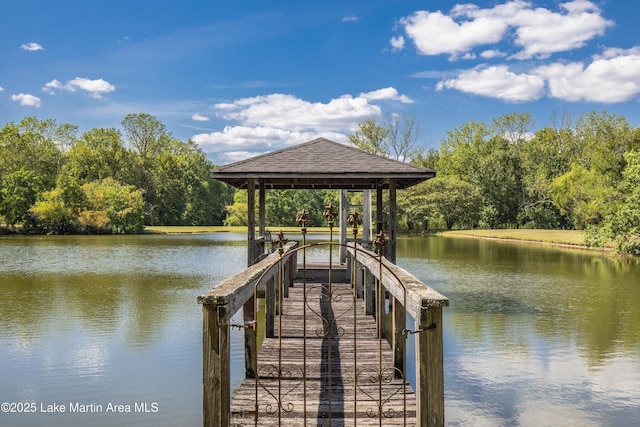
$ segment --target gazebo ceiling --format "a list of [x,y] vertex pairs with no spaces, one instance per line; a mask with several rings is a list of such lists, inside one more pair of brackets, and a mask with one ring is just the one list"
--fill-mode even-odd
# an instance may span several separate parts
[[397,188],[401,190],[436,176],[435,170],[422,168],[381,156],[372,154],[359,149],[322,138],[318,138],[311,141],[215,168],[212,172],[212,177],[238,188],[247,188],[249,179],[256,179],[256,184],[261,180],[268,189],[366,189],[389,188],[390,179],[395,179]]

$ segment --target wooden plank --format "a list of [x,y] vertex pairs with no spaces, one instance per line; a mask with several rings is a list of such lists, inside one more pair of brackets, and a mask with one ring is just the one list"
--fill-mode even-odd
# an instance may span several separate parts
[[[306,296],[302,291],[303,284],[296,282],[284,304],[285,312],[277,318],[279,337],[265,339],[258,354],[257,372],[258,376],[258,425],[328,425],[329,408],[335,425],[379,425],[378,400],[382,396],[384,413],[395,417],[383,417],[382,425],[404,425],[404,418],[397,415],[406,413],[408,417],[407,425],[416,425],[416,398],[408,383],[395,377],[393,369],[393,353],[387,343],[378,341],[376,323],[372,316],[364,316],[364,303],[361,299],[353,300],[353,290],[349,284],[333,284],[330,293],[327,287],[316,283],[306,283]],[[256,380],[247,379],[242,383],[231,403],[231,426],[254,425],[256,412]],[[381,365],[385,381],[378,386]],[[279,382],[273,378],[279,371],[285,378]],[[331,329],[322,319],[330,319]],[[278,396],[280,396],[281,408],[278,412]],[[328,305],[329,294],[333,297]],[[304,372],[306,381],[302,382]]]

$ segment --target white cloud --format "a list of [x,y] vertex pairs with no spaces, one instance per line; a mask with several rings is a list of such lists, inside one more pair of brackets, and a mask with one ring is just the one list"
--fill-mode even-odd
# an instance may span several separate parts
[[359,95],[360,97],[371,101],[382,100],[388,100],[399,101],[403,103],[413,103],[414,101],[408,97],[404,95],[400,95],[396,89],[392,87],[388,87],[366,93],[362,93]]
[[561,12],[556,12],[541,7],[533,8],[532,3],[521,0],[514,0],[486,9],[482,9],[475,5],[469,4],[456,5],[448,15],[441,12],[418,11],[408,17],[402,18],[399,22],[408,36],[414,43],[419,54],[428,55],[448,54],[454,59],[478,46],[493,44],[503,41],[511,34],[509,30],[513,28],[514,44],[521,50],[512,56],[518,59],[526,59],[536,57],[544,58],[553,53],[575,49],[581,47],[589,40],[603,33],[613,22],[602,17],[599,8],[588,0],[577,0],[560,4]]
[[522,51],[513,56],[518,59],[526,59],[534,57],[547,57],[553,53],[577,49],[585,45],[588,40],[603,34],[608,27],[613,26],[613,22],[605,19],[600,14],[600,9],[591,2],[584,0],[576,0],[572,2],[560,4],[561,8],[565,10],[566,14],[556,13],[542,8],[522,10],[513,17],[512,23],[516,28],[516,37],[515,44],[523,47]]
[[209,118],[198,113],[196,113],[191,116],[192,120],[197,121],[203,122],[211,120]]
[[102,78],[93,80],[86,78],[76,77],[75,79],[68,81],[65,85],[56,79],[46,83],[42,90],[52,95],[53,95],[60,91],[64,90],[74,92],[79,89],[88,92],[91,97],[98,99],[102,99],[104,93],[105,94],[113,91],[117,88]]
[[256,156],[264,153],[260,152],[238,151],[231,151],[222,153],[217,156],[222,162],[223,164],[235,162],[247,159],[248,158]]
[[397,37],[393,37],[390,39],[390,43],[393,51],[398,51],[403,49],[405,44],[405,40],[403,36],[399,36]]
[[27,51],[36,51],[43,50],[43,48],[40,44],[33,42],[29,42],[31,43],[26,43],[21,45],[20,48]]
[[486,50],[480,53],[480,57],[484,58],[485,59],[489,59],[505,57],[506,55],[505,53],[497,49],[489,49],[491,50]]
[[533,71],[547,79],[549,88],[549,96],[569,101],[584,101],[608,103],[613,103],[630,101],[640,95],[640,53],[608,57],[597,57],[586,67],[581,63],[573,63],[565,64],[557,63],[539,67]]
[[464,92],[500,99],[510,102],[515,102],[530,101],[538,99],[543,96],[545,85],[544,79],[536,75],[524,74],[517,74],[512,72],[505,66],[493,66],[489,67],[481,67],[469,70],[463,72],[455,78],[442,81],[438,83],[437,90],[441,90],[444,88],[453,89],[457,89]]
[[496,43],[502,39],[507,30],[508,24],[499,19],[490,19],[486,18],[466,21],[459,23],[455,22],[452,16],[443,15],[441,11],[433,12],[419,11],[400,21],[410,39],[414,42],[420,54],[427,55],[449,54],[454,55],[468,50],[477,45]]
[[65,87],[74,92],[76,88],[89,92],[92,97],[97,98],[101,98],[102,94],[110,92],[115,90],[115,86],[104,80],[102,78],[93,80],[90,79],[77,77],[66,84]]
[[61,82],[56,79],[55,79],[51,81],[47,83],[46,83],[42,90],[50,94],[50,95],[54,95],[56,94],[56,90],[61,89],[65,88],[64,87]]
[[214,104],[214,108],[220,110],[223,118],[230,121],[236,121],[247,126],[258,126],[270,128],[287,129],[294,131],[306,131],[319,129],[332,130],[355,130],[357,124],[367,118],[380,115],[380,108],[370,103],[364,98],[347,95],[331,100],[327,103],[313,103],[298,98],[292,95],[280,94],[271,94],[269,95],[239,99],[231,103]]
[[512,102],[532,101],[543,96],[545,87],[548,91],[547,96],[571,102],[589,101],[587,102],[614,103],[631,101],[640,95],[640,46],[629,49],[607,49],[600,55],[594,56],[592,62],[586,65],[581,62],[564,63],[558,62],[534,68],[524,73],[515,73],[506,66],[486,66],[460,72],[456,77],[440,81],[437,86],[437,90],[455,89],[468,93],[485,96]]
[[381,108],[372,102],[387,100],[409,103],[414,102],[409,97],[400,94],[393,86],[365,93],[358,96],[344,95],[325,102],[309,102],[293,95],[275,94],[238,99],[231,102],[215,104],[213,107],[217,112],[218,117],[237,124],[228,125],[221,131],[194,135],[192,139],[207,153],[214,155],[216,161],[235,161],[247,156],[274,150],[314,139],[318,137],[324,137],[339,142],[347,142],[347,134],[356,130],[359,123],[369,118],[381,117]]
[[4,88],[0,86],[0,92],[5,90],[4,89]]
[[347,15],[342,17],[342,22],[353,22],[358,21],[359,18],[355,15]]
[[205,152],[210,153],[236,152],[252,150],[252,156],[258,152],[271,151],[285,146],[298,144],[322,136],[339,142],[343,142],[347,139],[345,135],[337,132],[317,131],[311,131],[303,132],[271,127],[259,126],[255,127],[247,126],[226,126],[223,131],[194,135],[191,139],[198,144]]
[[595,55],[594,58],[595,59],[605,58],[603,59],[614,58],[620,56],[624,56],[628,55],[633,56],[640,56],[640,46],[636,46],[629,49],[615,48],[609,48],[605,49],[602,55]]
[[14,101],[18,101],[21,106],[30,106],[38,108],[42,107],[41,106],[41,99],[32,95],[28,94],[21,93],[17,95],[12,95],[11,98]]

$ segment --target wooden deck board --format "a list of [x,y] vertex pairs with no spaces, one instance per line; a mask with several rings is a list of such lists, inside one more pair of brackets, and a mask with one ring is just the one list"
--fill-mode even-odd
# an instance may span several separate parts
[[[385,340],[379,345],[375,320],[370,316],[365,316],[363,300],[355,300],[355,311],[357,335],[354,341],[354,305],[350,286],[346,284],[332,284],[333,297],[330,311],[326,293],[320,284],[306,284],[308,306],[303,313],[304,296],[302,283],[296,282],[283,302],[282,315],[276,318],[276,338],[266,338],[258,354],[258,426],[283,425],[289,426],[316,425],[350,426],[355,425],[416,425],[416,398],[409,384],[394,377],[392,351]],[[255,425],[256,379],[245,379],[234,395],[231,404],[231,426]],[[335,320],[334,336],[329,338],[321,316]],[[378,416],[380,396],[382,396],[384,417],[381,424]],[[283,373],[278,392],[278,381],[272,378],[279,371]],[[378,385],[380,363],[382,367],[383,385]],[[283,410],[277,411],[277,398],[279,394]],[[306,340],[303,325],[306,316]],[[355,388],[354,372],[358,376]],[[303,352],[306,341],[306,358]],[[354,424],[354,409],[357,417]],[[306,420],[303,414],[306,406]],[[282,351],[278,352],[280,342]],[[329,371],[329,354],[331,359]]]

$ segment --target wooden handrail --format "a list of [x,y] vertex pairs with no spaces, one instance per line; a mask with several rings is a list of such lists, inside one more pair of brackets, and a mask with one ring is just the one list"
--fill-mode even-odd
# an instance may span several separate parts
[[[281,257],[278,253],[274,252],[259,262],[234,275],[229,277],[205,294],[198,296],[197,300],[199,304],[207,305],[211,304],[219,306],[225,306],[227,316],[231,316],[237,312],[254,294],[254,289],[256,282],[270,266]],[[298,242],[289,242],[284,245],[283,261],[287,261],[291,255],[291,251],[297,247]],[[270,278],[276,276],[278,272],[277,268],[272,268],[264,277],[263,284]]]
[[[449,305],[449,300],[405,270],[371,251],[366,250],[360,245],[348,245],[349,256],[354,257],[358,264],[366,268],[371,275],[389,292],[392,301],[395,336],[391,337],[396,367],[402,366],[402,359],[406,358],[404,340],[397,336],[397,330],[405,330],[405,311],[411,315],[415,322],[415,330],[410,332],[415,335],[416,373],[417,421],[418,426],[444,426],[444,388],[442,308]],[[378,300],[377,316],[384,316],[383,304]]]
[[357,258],[358,263],[366,267],[369,271],[377,280],[381,280],[383,285],[392,296],[400,301],[404,301],[404,293],[406,289],[407,302],[405,308],[414,319],[419,318],[424,307],[441,307],[449,305],[449,299],[433,289],[402,268],[394,264],[385,258],[382,258],[382,281],[380,277],[379,256],[373,252],[366,249],[359,244],[355,248],[351,245],[348,246],[348,252],[353,258],[355,250],[357,250]]

